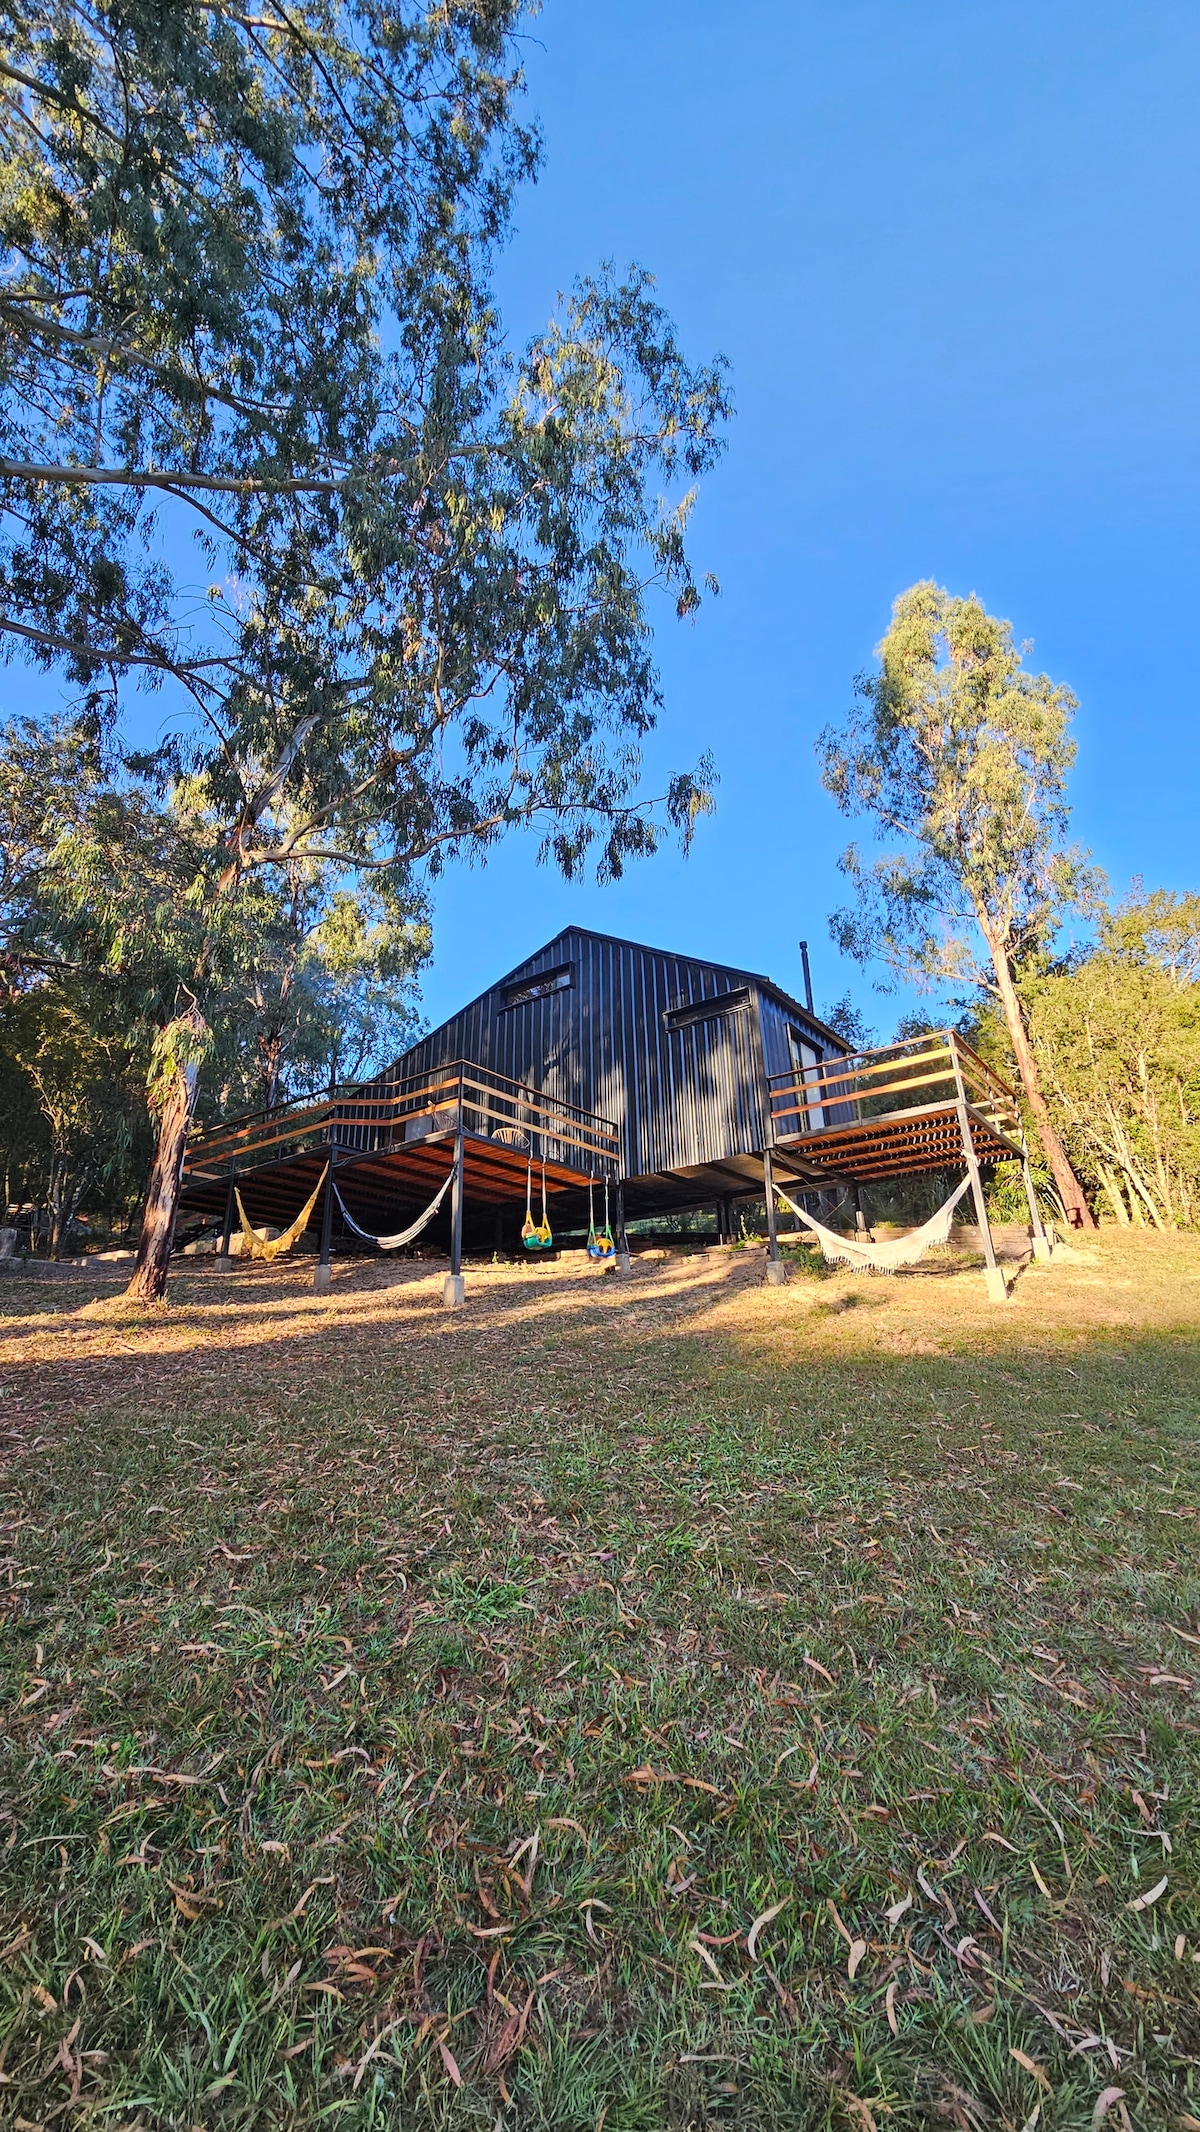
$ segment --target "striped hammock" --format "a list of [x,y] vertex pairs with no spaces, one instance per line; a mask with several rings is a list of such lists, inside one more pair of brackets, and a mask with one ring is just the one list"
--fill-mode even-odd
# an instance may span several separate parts
[[392,1235],[378,1236],[366,1231],[351,1216],[335,1183],[334,1194],[343,1218],[354,1234],[384,1250],[395,1250],[414,1240],[432,1220],[440,1207],[453,1180],[454,1171],[450,1171],[431,1204],[407,1229]]

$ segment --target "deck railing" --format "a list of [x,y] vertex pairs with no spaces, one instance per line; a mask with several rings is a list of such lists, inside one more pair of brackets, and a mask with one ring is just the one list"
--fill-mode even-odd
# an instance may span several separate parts
[[187,1150],[184,1182],[241,1172],[253,1164],[284,1159],[311,1149],[334,1148],[346,1154],[384,1152],[462,1127],[463,1133],[499,1140],[523,1152],[597,1176],[617,1173],[620,1143],[616,1127],[603,1117],[460,1059],[410,1076],[361,1084],[317,1100],[304,1098],[225,1121],[200,1134]]
[[769,1076],[770,1111],[775,1140],[807,1137],[906,1110],[944,1107],[961,1099],[1006,1138],[1020,1140],[1020,1118],[1015,1092],[952,1030],[940,1030],[898,1043]]

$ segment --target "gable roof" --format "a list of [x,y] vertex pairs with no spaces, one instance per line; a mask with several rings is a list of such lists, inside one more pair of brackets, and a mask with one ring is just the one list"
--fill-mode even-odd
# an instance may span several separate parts
[[847,1052],[846,1040],[805,1006],[764,975],[695,954],[660,948],[570,923],[510,970],[499,977],[480,994],[445,1019],[452,1021],[493,992],[525,974],[531,965],[549,954],[560,942],[575,937],[700,965],[739,983],[750,984],[775,1001],[789,1015],[798,1018],[838,1050]]

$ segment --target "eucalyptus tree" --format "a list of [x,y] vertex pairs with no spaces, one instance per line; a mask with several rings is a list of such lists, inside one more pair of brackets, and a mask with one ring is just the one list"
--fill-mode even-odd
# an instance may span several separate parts
[[895,601],[889,629],[878,648],[879,672],[859,677],[854,709],[843,730],[826,729],[819,744],[826,786],[844,813],[868,818],[886,849],[873,861],[851,845],[840,863],[856,889],[855,905],[834,912],[830,929],[841,948],[863,962],[881,961],[894,976],[931,990],[966,986],[998,1002],[1032,1119],[1068,1218],[1079,1227],[1093,1226],[1088,1204],[1045,1096],[1020,994],[1021,974],[1042,965],[1065,913],[1093,892],[1082,854],[1067,845],[1066,779],[1076,751],[1068,729],[1076,702],[1069,689],[1025,668],[1009,624],[988,614],[976,597],[955,598],[929,581],[916,584]]
[[[213,882],[225,855],[199,780],[181,781],[163,803],[148,784],[75,724],[23,720],[0,727],[0,1134],[9,1174],[41,1183],[54,1248],[85,1193],[128,1205],[131,1165],[147,1148],[147,1096],[155,1116],[193,1098],[201,1055],[210,1068],[200,1110],[206,1118],[276,1100],[285,1091],[326,1085],[331,1074],[383,1066],[413,1027],[412,983],[430,943],[422,908],[402,908],[373,881],[348,887],[327,864],[311,860],[247,876],[238,895],[213,896]],[[198,1010],[202,987],[211,1026]]]
[[[434,876],[454,852],[480,852],[516,824],[536,825],[543,853],[572,875],[590,859],[605,878],[676,830],[685,841],[710,798],[706,763],[643,794],[638,749],[659,704],[650,640],[653,588],[689,616],[702,596],[685,541],[693,482],[715,456],[728,405],[722,364],[689,364],[643,272],[582,280],[522,354],[507,347],[489,287],[517,184],[537,167],[537,135],[521,114],[520,0],[255,0],[12,0],[1,6],[4,158],[0,198],[0,637],[70,683],[93,725],[118,717],[138,683],[164,690],[171,736],[157,754],[164,779],[199,778],[222,840],[211,891],[230,898],[254,872],[320,861],[409,894],[414,867]],[[194,1001],[162,1036],[169,1085],[135,1292],[163,1292],[197,1050],[205,1045],[203,956]]]

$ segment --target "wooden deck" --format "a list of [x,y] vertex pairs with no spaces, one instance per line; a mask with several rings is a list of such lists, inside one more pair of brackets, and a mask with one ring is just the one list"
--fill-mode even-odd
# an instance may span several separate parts
[[200,1135],[187,1151],[181,1206],[192,1213],[225,1214],[231,1179],[235,1180],[252,1223],[285,1227],[303,1206],[332,1158],[339,1192],[353,1217],[366,1229],[385,1234],[403,1226],[428,1204],[452,1168],[461,1126],[464,1198],[471,1206],[499,1208],[524,1203],[532,1158],[534,1199],[539,1205],[544,1161],[547,1196],[586,1189],[589,1181],[616,1177],[619,1139],[612,1123],[578,1107],[535,1092],[468,1062],[456,1061],[429,1074],[362,1085],[313,1103],[307,1099],[235,1118]]
[[769,1078],[774,1145],[817,1184],[868,1183],[932,1170],[964,1168],[966,1135],[980,1166],[1024,1155],[1017,1096],[953,1030],[942,1031]]

